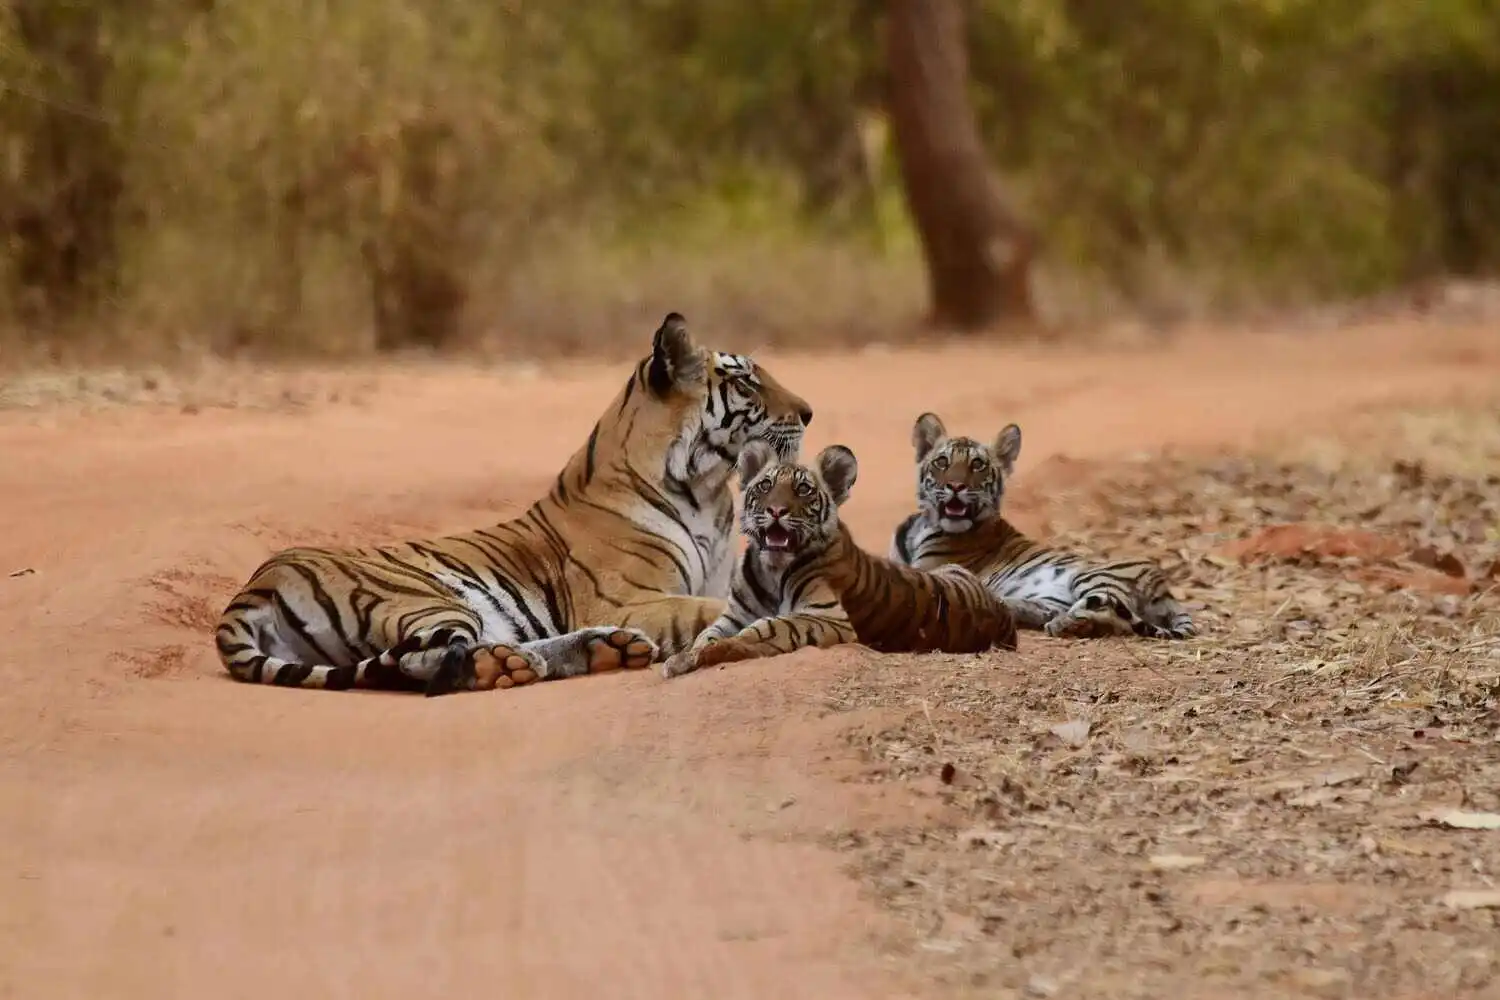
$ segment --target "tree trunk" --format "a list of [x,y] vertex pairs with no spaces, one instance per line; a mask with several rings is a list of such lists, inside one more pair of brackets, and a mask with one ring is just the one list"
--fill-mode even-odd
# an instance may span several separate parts
[[1037,238],[1008,204],[988,160],[967,92],[968,65],[961,0],[890,0],[887,24],[889,83],[888,104],[896,150],[909,204],[922,244],[928,272],[931,318],[935,324],[973,331],[1005,322],[1029,323],[1035,318],[1029,278]]
[[105,115],[115,55],[109,36],[114,9],[104,4],[49,4],[39,1],[15,6],[16,29],[29,54],[50,69],[47,82],[70,102],[90,110],[81,112],[65,103],[45,104],[9,137],[12,154],[19,154],[23,188],[19,193],[5,192],[10,204],[0,206],[0,241],[8,242],[12,258],[11,279],[24,320],[37,323],[68,319],[88,311],[115,287],[119,259],[116,220],[123,193],[123,157],[119,141]]

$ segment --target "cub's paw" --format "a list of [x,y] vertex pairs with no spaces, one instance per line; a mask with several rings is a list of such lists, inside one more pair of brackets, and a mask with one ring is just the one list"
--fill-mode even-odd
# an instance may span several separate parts
[[697,669],[697,654],[692,650],[683,650],[668,658],[661,664],[661,672],[664,679],[669,679],[683,675]]
[[655,643],[644,633],[636,629],[623,628],[610,630],[587,641],[588,673],[604,673],[622,669],[631,670],[645,669],[658,658],[659,650]]
[[696,665],[698,669],[757,658],[758,654],[751,646],[741,640],[729,638],[705,646],[699,652]]
[[1190,618],[1184,615],[1175,620],[1163,630],[1165,639],[1183,640],[1196,637],[1199,633],[1197,624]]
[[1091,595],[1076,602],[1065,612],[1058,615],[1046,623],[1044,630],[1047,634],[1055,637],[1078,638],[1098,638],[1116,635],[1132,635],[1136,631],[1129,611],[1114,601],[1098,595]]
[[1041,630],[1060,613],[1056,610],[1037,601],[1023,598],[1006,598],[1001,601],[1008,609],[1018,628],[1032,630]]
[[1061,638],[1086,639],[1133,633],[1129,626],[1116,616],[1109,613],[1080,613],[1071,610],[1056,616],[1045,624],[1043,631],[1049,636]]

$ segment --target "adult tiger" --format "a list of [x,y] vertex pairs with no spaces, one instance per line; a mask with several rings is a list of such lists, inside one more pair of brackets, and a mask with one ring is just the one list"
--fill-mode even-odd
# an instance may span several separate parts
[[431,540],[356,549],[291,548],[268,559],[227,607],[216,630],[216,644],[225,666],[239,681],[339,689],[358,685],[426,690],[429,695],[461,689],[487,689],[618,668],[640,668],[684,648],[723,611],[733,564],[734,512],[728,480],[747,441],[763,440],[780,455],[794,458],[813,411],[750,358],[701,348],[692,341],[682,316],[671,312],[655,333],[653,346],[544,497],[518,518],[495,526]]
[[1005,486],[1021,448],[1021,430],[1015,423],[1004,427],[990,447],[970,437],[949,437],[942,419],[929,411],[915,421],[912,438],[916,456],[918,512],[907,517],[895,530],[889,558],[922,569],[957,563],[981,576],[992,593],[1008,602],[1021,628],[1043,630],[1053,636],[1085,637],[1131,633],[1155,638],[1182,639],[1196,634],[1192,619],[1173,597],[1159,566],[1147,560],[1100,561],[1033,541],[1000,516]]
[[1016,625],[1006,604],[990,593],[976,575],[954,564],[925,572],[862,551],[838,515],[857,477],[857,459],[848,447],[833,444],[820,452],[811,466],[778,461],[768,445],[751,441],[738,461],[743,492],[741,526],[749,542],[736,572],[725,614],[695,639],[691,650],[668,657],[661,671],[669,678],[711,665],[782,654],[807,646],[826,647],[855,641],[882,652],[979,652],[994,648],[1013,650],[1017,647]]

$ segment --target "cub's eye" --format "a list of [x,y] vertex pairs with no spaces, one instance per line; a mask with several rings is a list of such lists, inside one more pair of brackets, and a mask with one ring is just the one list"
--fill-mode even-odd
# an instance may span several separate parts
[[950,464],[948,458],[944,457],[939,457],[933,460],[933,469],[940,473],[946,471]]
[[814,489],[811,484],[803,482],[798,484],[795,489],[796,495],[802,497],[813,495]]
[[986,460],[980,457],[976,457],[970,461],[970,470],[976,472],[980,472],[984,470],[988,464]]
[[761,479],[753,484],[751,488],[751,492],[756,495],[761,495],[767,493],[771,487],[771,483],[769,479]]

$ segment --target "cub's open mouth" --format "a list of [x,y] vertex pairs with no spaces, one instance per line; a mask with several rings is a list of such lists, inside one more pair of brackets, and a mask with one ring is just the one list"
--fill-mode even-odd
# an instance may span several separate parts
[[793,537],[792,532],[780,524],[772,523],[763,530],[763,544],[766,549],[777,551],[786,551],[791,548]]
[[954,518],[968,518],[971,513],[969,504],[958,497],[954,497],[945,502],[942,508],[942,513],[945,517]]

